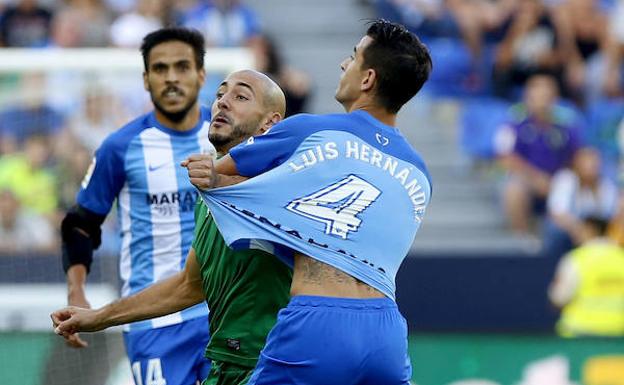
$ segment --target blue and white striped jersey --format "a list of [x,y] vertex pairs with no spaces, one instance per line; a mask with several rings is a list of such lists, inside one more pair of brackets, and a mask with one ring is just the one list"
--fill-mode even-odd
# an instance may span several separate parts
[[424,163],[396,128],[385,125],[362,110],[346,114],[322,115],[296,115],[274,126],[267,134],[252,138],[231,150],[230,154],[240,174],[254,177],[242,183],[201,193],[226,241],[235,248],[264,247],[291,265],[294,250],[333,266],[374,287],[390,298],[395,298],[395,276],[413,241],[431,196],[430,178]]
[[[183,267],[192,242],[194,226],[194,207],[198,195],[188,178],[186,170],[179,163],[192,153],[216,153],[208,138],[210,110],[202,106],[200,123],[191,130],[183,132],[170,129],[159,124],[153,112],[140,117],[108,136],[97,151],[77,196],[77,204],[100,215],[107,215],[116,199],[121,239],[120,272],[123,283],[122,296],[133,294],[160,280],[179,272]],[[175,314],[132,324],[130,330],[158,327],[179,323],[184,320],[207,315],[206,304],[201,304]]]

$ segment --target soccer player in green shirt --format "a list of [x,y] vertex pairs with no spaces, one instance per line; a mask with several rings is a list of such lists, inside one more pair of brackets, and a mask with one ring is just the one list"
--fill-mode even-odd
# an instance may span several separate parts
[[[99,309],[87,309],[68,307],[54,312],[51,316],[56,332],[66,338],[79,331],[97,331],[113,326],[156,317],[176,312],[205,300],[210,310],[210,339],[204,355],[212,361],[211,371],[203,385],[224,385],[245,384],[254,368],[269,331],[275,322],[277,311],[288,303],[292,272],[287,266],[264,251],[257,249],[234,251],[227,246],[205,204],[199,199],[195,212],[195,238],[183,271],[136,294],[113,302]],[[244,70],[229,75],[219,86],[212,108],[212,119],[208,137],[220,155],[226,154],[232,147],[254,135],[261,134],[283,118],[285,107],[285,97],[279,86],[266,76],[256,71]]]

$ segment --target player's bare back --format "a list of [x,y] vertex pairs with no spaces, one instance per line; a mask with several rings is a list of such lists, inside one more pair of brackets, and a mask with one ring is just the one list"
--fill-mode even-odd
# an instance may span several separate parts
[[383,298],[384,296],[380,291],[341,271],[329,265],[299,253],[296,252],[291,289],[291,296],[300,295],[309,295],[335,297],[350,298]]

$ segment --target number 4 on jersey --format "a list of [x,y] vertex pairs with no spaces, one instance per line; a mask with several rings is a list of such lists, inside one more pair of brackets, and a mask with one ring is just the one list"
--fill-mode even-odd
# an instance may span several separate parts
[[348,237],[349,231],[357,231],[362,221],[357,216],[372,204],[382,192],[366,181],[354,175],[351,175],[314,193],[291,201],[286,207],[289,211],[326,224],[325,233],[338,236],[344,239]]

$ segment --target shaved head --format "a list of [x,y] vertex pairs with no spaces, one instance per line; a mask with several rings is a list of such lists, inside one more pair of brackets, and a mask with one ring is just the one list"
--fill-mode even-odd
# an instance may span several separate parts
[[266,112],[278,112],[283,118],[285,114],[286,105],[284,92],[282,90],[270,77],[258,71],[246,69],[244,70],[234,72],[227,78],[237,75],[248,76],[256,79],[261,82],[261,96]]
[[280,121],[285,116],[285,95],[279,86],[268,76],[255,70],[241,70],[229,74],[218,87],[215,100],[212,107],[212,119],[208,137],[219,153],[225,153],[233,146],[253,135],[259,135],[265,132],[273,125]]

